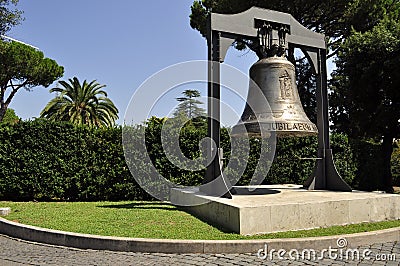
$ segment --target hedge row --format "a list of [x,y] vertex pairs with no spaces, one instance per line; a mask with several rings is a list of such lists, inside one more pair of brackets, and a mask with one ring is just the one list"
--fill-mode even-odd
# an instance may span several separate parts
[[398,146],[400,142],[397,142],[395,146],[396,146],[393,152],[392,157],[391,166],[392,164],[392,170],[394,185],[399,186],[400,186],[400,147]]
[[[152,119],[144,126],[124,129],[132,132],[126,140],[130,146],[128,159],[132,174],[126,162],[122,145],[122,127],[99,129],[92,129],[83,126],[77,127],[67,123],[38,120],[23,122],[12,125],[0,125],[0,200],[49,200],[82,201],[107,200],[149,200],[153,198],[139,187],[135,179],[147,178],[152,172],[150,162],[145,161],[146,154],[139,148],[141,134],[146,133],[146,145],[150,159],[158,172],[171,181],[184,185],[199,185],[203,179],[205,170],[193,171],[184,170],[172,164],[166,156],[161,143],[162,120]],[[378,151],[377,146],[350,142],[345,135],[332,135],[332,145],[337,168],[344,179],[355,187],[365,187],[372,189],[379,187],[379,183],[371,180],[378,180],[379,172],[378,162],[374,158]],[[263,183],[267,184],[286,183],[302,184],[311,173],[314,167],[314,161],[298,159],[316,157],[316,138],[286,138],[278,141],[274,163],[265,161],[273,164]],[[260,141],[252,139],[250,143],[250,158],[247,166],[238,158],[230,158],[230,142],[227,129],[223,129],[221,140],[226,158],[239,168],[247,168],[239,181],[240,185],[249,184],[259,157]],[[206,134],[205,126],[188,125],[181,130],[179,144],[184,155],[190,158],[196,158],[204,154],[199,148],[199,144]],[[267,172],[264,166],[259,173],[263,179]],[[235,168],[229,174],[235,177]],[[367,181],[369,186],[364,186]]]
[[0,130],[0,198],[10,200],[108,200],[145,199],[149,198],[146,193],[137,187],[136,183],[127,169],[121,144],[121,128],[97,129],[93,130],[87,127],[76,127],[68,123],[52,122],[40,120],[21,122],[15,125],[1,125]]

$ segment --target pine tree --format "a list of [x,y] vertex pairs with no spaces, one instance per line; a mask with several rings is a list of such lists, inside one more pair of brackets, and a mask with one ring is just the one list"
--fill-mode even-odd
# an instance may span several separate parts
[[174,113],[175,118],[176,117],[181,115],[185,115],[187,118],[192,119],[198,117],[205,116],[205,109],[198,106],[204,103],[196,99],[197,98],[201,96],[200,92],[196,90],[192,89],[188,89],[183,92],[183,97],[179,97],[175,99],[179,102],[180,102]]

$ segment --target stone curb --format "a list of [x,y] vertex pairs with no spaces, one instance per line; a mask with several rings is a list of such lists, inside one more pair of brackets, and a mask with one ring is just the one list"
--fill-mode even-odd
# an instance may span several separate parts
[[288,250],[295,249],[299,250],[310,249],[320,250],[330,248],[338,248],[338,239],[345,239],[348,245],[345,247],[352,248],[379,243],[394,242],[400,242],[400,227],[377,231],[336,236],[283,239],[247,240],[175,240],[111,237],[74,233],[48,229],[21,224],[0,218],[0,233],[12,237],[24,240],[46,244],[84,249],[104,250],[130,252],[164,253],[256,253],[267,245],[269,249],[283,249]]

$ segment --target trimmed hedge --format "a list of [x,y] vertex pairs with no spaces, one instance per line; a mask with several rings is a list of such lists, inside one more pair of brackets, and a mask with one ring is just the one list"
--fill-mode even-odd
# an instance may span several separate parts
[[13,126],[7,125],[0,125],[0,198],[8,200],[66,200],[75,201],[145,199],[151,198],[139,188],[127,168],[121,144],[121,128],[93,129],[86,127],[77,127],[67,123],[41,120],[21,122]]
[[[0,200],[52,200],[75,201],[122,200],[149,200],[153,199],[137,183],[128,169],[122,146],[122,127],[93,129],[84,126],[78,127],[62,122],[54,122],[39,119],[32,121],[20,122],[14,125],[6,124],[0,125]],[[180,169],[172,164],[166,156],[161,144],[161,129],[164,121],[157,119],[150,120],[143,126],[124,128],[131,131],[129,142],[131,146],[130,163],[134,165],[134,175],[138,178],[147,178],[151,172],[149,163],[144,162],[145,154],[139,149],[135,151],[135,145],[139,145],[138,140],[144,129],[146,133],[146,146],[153,166],[166,178],[176,183],[188,186],[201,184],[204,176],[204,170],[194,172]],[[263,184],[291,183],[302,184],[313,171],[315,161],[298,159],[316,157],[317,141],[315,137],[289,138],[278,140],[275,159]],[[351,142],[343,135],[333,134],[332,139],[332,147],[338,171],[348,183],[355,187],[362,187],[367,176],[370,184],[379,175],[375,151],[377,147]],[[226,159],[239,168],[247,168],[237,184],[244,185],[249,183],[259,156],[260,141],[254,138],[250,142],[250,158],[248,164],[239,158],[230,158],[230,141],[227,129],[222,129],[221,142]],[[206,127],[200,122],[200,126],[191,124],[181,129],[179,142],[183,153],[190,158],[197,158],[203,154],[199,146],[200,141],[206,136]],[[260,170],[260,177],[264,177],[266,173],[265,166]],[[226,175],[235,176],[235,169]],[[264,161],[265,165],[272,162]]]
[[396,186],[400,186],[400,149],[397,145],[399,144],[395,145],[397,146],[394,150],[392,156],[392,160],[391,160],[393,179],[393,184]]

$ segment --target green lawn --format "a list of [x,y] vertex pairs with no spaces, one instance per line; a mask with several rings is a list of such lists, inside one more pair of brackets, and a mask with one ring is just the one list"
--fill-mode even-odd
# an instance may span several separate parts
[[217,229],[166,203],[156,202],[77,202],[73,203],[57,202],[44,203],[32,202],[0,202],[0,207],[11,207],[12,213],[4,218],[25,224],[66,231],[99,235],[144,238],[177,239],[202,239],[219,240],[285,238],[334,235],[370,231],[396,227],[400,227],[400,221],[393,221],[345,226],[336,226],[330,228],[252,236],[243,236]]

